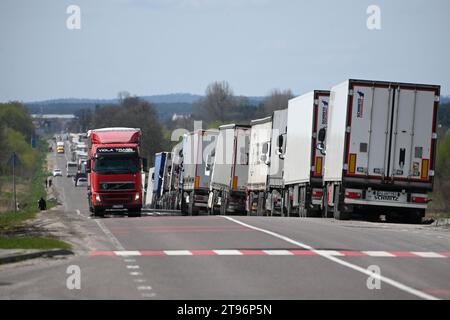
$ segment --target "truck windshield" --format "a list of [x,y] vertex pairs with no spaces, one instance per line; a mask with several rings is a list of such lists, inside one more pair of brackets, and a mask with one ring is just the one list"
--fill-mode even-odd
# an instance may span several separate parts
[[119,174],[134,173],[138,173],[140,169],[139,166],[139,159],[136,157],[105,156],[101,156],[94,160],[94,171],[99,174]]

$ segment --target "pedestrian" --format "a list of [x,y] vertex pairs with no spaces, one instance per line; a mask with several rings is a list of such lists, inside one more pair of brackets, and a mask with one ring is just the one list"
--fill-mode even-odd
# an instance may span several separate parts
[[38,206],[41,211],[44,210],[46,210],[46,202],[44,198],[42,197],[41,197],[38,202]]
[[46,188],[48,188],[48,178],[46,178],[45,183]]
[[52,185],[52,179],[49,179],[48,184],[49,187],[53,186]]

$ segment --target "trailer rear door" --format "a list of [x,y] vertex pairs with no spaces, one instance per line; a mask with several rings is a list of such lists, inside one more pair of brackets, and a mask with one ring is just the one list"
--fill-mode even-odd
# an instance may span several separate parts
[[395,180],[424,181],[428,182],[432,180],[434,134],[435,128],[435,116],[439,92],[436,88],[393,85],[384,83],[360,84],[350,82],[350,94],[347,147],[346,159],[347,167],[347,176],[376,178],[380,179]]

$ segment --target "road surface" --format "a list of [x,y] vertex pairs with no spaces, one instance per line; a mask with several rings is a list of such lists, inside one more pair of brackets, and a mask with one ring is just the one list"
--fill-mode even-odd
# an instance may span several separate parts
[[[54,212],[59,215],[75,246],[75,255],[58,259],[38,259],[12,265],[0,266],[0,299],[280,299],[450,299],[450,231],[429,226],[376,223],[360,221],[338,221],[327,219],[268,217],[204,216],[189,217],[153,212],[144,213],[143,217],[109,216],[102,219],[93,219],[88,211],[85,187],[74,188],[71,179],[65,177],[65,157],[54,154],[57,166],[63,170],[63,177],[53,178],[63,205]],[[81,288],[77,289],[67,285],[69,266],[79,267]]]

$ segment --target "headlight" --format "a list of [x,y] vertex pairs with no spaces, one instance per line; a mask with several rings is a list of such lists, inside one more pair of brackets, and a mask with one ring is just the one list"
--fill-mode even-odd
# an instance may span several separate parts
[[101,199],[99,194],[96,194],[95,198],[97,202],[101,202]]
[[140,192],[136,193],[135,197],[135,201],[138,201],[140,198],[140,194],[138,193]]

